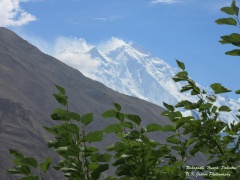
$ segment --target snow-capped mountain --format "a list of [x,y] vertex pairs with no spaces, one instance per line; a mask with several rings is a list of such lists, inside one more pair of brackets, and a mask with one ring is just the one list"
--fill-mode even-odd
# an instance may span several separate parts
[[[90,45],[83,39],[75,39],[69,40],[64,46],[60,41],[61,48],[56,49],[55,56],[57,58],[69,65],[80,70],[85,75],[104,84],[109,87],[117,91],[128,95],[135,96],[140,98],[162,106],[164,102],[174,105],[179,101],[191,98],[191,100],[197,100],[193,97],[189,97],[187,94],[183,94],[179,92],[181,85],[180,83],[176,83],[171,79],[179,70],[168,65],[166,62],[159,58],[154,56],[147,51],[131,42],[127,43],[117,38],[113,38],[107,42],[96,46]],[[232,111],[231,113],[224,113],[221,117],[226,121],[231,122],[238,119],[235,116],[240,108],[240,103],[225,96],[218,96],[217,105],[227,105],[231,107]]]

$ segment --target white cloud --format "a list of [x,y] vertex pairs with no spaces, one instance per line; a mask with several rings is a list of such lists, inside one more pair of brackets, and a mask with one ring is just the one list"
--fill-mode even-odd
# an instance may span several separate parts
[[122,18],[122,16],[116,15],[112,15],[114,16],[106,17],[98,17],[92,18],[92,20],[105,21],[114,21],[118,20]]
[[19,2],[27,2],[27,0],[0,0],[0,26],[21,26],[30,22],[36,20],[36,17],[28,13],[21,9]]
[[97,45],[97,47],[101,52],[105,53],[115,49],[124,45],[127,45],[127,43],[123,41],[124,40],[118,38],[112,37],[110,40],[103,42]]
[[151,3],[154,4],[162,3],[169,4],[179,3],[179,1],[173,0],[152,0]]
[[86,76],[91,77],[92,73],[92,72],[96,71],[100,63],[97,59],[91,57],[87,52],[93,48],[94,46],[87,44],[85,40],[83,39],[71,38],[61,37],[59,38],[58,38],[54,46],[54,52],[53,56],[72,67],[77,69],[81,72]]
[[99,20],[104,21],[109,20],[109,18],[101,17],[98,17],[94,18],[91,19],[95,20]]
[[45,0],[20,0],[20,2],[38,2],[43,1]]
[[98,70],[99,65],[101,64],[99,59],[93,57],[88,53],[92,48],[96,47],[100,53],[105,53],[115,49],[124,45],[128,45],[132,42],[126,43],[121,39],[114,37],[106,41],[104,41],[95,46],[87,43],[84,39],[80,38],[59,37],[53,42],[49,42],[36,36],[20,30],[19,34],[25,39],[34,45],[38,47],[41,51],[54,57],[58,59],[64,63],[78,70],[84,74],[84,75],[93,79],[96,79],[93,72]]

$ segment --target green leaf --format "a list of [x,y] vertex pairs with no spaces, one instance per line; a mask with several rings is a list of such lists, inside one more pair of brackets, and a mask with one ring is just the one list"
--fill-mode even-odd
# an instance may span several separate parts
[[224,12],[229,15],[234,15],[236,13],[234,9],[230,7],[224,7],[220,9],[223,13]]
[[79,114],[74,112],[68,112],[67,115],[68,118],[71,119],[75,120],[79,122],[81,118]]
[[107,164],[100,164],[99,167],[98,167],[94,170],[91,172],[91,179],[95,179],[94,180],[96,179],[97,180],[102,172],[103,172],[109,169],[109,165]]
[[123,130],[120,124],[111,124],[107,126],[102,130],[106,133],[113,133],[111,132],[118,133],[123,131]]
[[210,155],[207,159],[207,161],[209,161],[214,158],[214,155]]
[[24,158],[23,154],[15,150],[11,149],[9,151],[11,155],[12,155],[16,158],[20,158],[20,159]]
[[166,125],[162,127],[162,131],[165,132],[171,132],[169,131],[175,132],[175,127],[171,125]]
[[171,148],[177,151],[181,151],[182,149],[178,146],[172,146]]
[[93,162],[92,161],[89,165],[89,170],[93,170],[99,167],[99,163]]
[[237,22],[234,18],[230,17],[228,18],[222,18],[215,21],[217,24],[221,24],[232,25],[236,26],[237,24]]
[[57,153],[62,154],[67,152],[68,150],[68,148],[66,147],[56,147],[55,150]]
[[231,7],[232,8],[234,9],[236,7],[236,3],[235,0],[232,0]]
[[226,40],[221,39],[221,40],[218,41],[222,44],[230,44],[232,43]]
[[226,92],[230,92],[232,91],[226,88],[220,84],[218,83],[213,83],[215,84],[211,84],[210,86],[213,90],[215,94],[226,93]]
[[83,151],[86,152],[90,152],[88,153],[97,152],[99,149],[98,148],[87,146],[85,150]]
[[224,136],[223,139],[225,142],[230,142],[234,141],[235,138],[231,136]]
[[233,50],[226,52],[226,55],[239,56],[240,56],[240,49],[236,49],[234,50]]
[[117,178],[112,176],[107,176],[109,177],[104,178],[104,180],[119,180]]
[[113,109],[109,110],[108,110],[104,112],[101,116],[104,118],[116,117],[116,111]]
[[53,95],[58,102],[64,106],[66,106],[68,103],[67,98],[68,100],[68,97],[64,95],[60,94],[53,94]]
[[186,85],[182,87],[180,91],[180,92],[184,92],[192,89],[194,88],[190,85]]
[[217,98],[215,95],[210,95],[205,97],[207,98],[207,99],[212,102],[215,102]]
[[38,164],[37,160],[35,158],[29,157],[27,157],[25,158],[20,161],[21,165],[25,165],[30,166],[37,168]]
[[13,174],[21,174],[21,173],[18,169],[14,168],[11,168],[7,170],[8,173]]
[[146,128],[148,132],[162,131],[162,126],[159,125],[159,124],[151,123],[153,124],[149,124]]
[[65,132],[79,134],[79,127],[75,124],[62,124],[58,126],[56,126],[57,129],[63,132]]
[[189,84],[193,89],[193,92],[194,90],[196,94],[199,94],[200,92],[200,90],[197,86],[194,80],[190,79],[187,79],[187,80]]
[[188,79],[188,73],[186,71],[182,71],[178,73],[172,78],[175,82],[183,81],[187,81]]
[[230,112],[231,110],[232,109],[227,106],[221,106],[219,109],[219,111]]
[[124,164],[126,162],[125,159],[121,158],[119,159],[118,159],[113,163],[111,164],[115,167],[119,165]]
[[199,108],[200,110],[204,110],[211,109],[211,108],[213,104],[209,103],[205,103],[207,104],[201,104]]
[[115,103],[113,103],[115,108],[116,108],[117,111],[120,111],[121,110],[121,106],[117,103],[113,102]]
[[58,134],[58,130],[57,129],[44,126],[43,127],[44,129],[50,133],[56,135]]
[[175,107],[174,109],[174,106],[168,104],[164,102],[163,101],[163,105],[170,111],[174,111]]
[[124,176],[130,174],[131,174],[130,171],[130,169],[125,167],[126,166],[118,166],[116,170],[115,169],[115,174],[118,176]]
[[229,35],[221,36],[221,37],[223,41],[219,41],[223,44],[232,43],[233,45],[240,46],[240,34],[236,33],[233,33]]
[[185,107],[187,109],[194,109],[196,105],[196,103],[193,103],[187,100],[183,100],[181,101],[174,106],[177,107]]
[[55,86],[61,94],[65,95],[65,89],[62,87],[56,84],[55,85]]
[[211,110],[212,113],[217,113],[215,112],[219,109],[218,108],[217,106],[213,106]]
[[235,6],[235,8],[234,8],[236,16],[238,16],[239,12],[239,7]]
[[135,130],[134,130],[130,132],[125,136],[127,139],[135,140],[140,138],[140,132],[139,132]]
[[120,112],[116,112],[116,114],[115,118],[116,118],[121,122],[125,121],[124,120],[124,114]]
[[138,115],[128,114],[123,115],[126,116],[124,117],[130,120],[138,125],[140,125],[141,121],[141,119]]
[[197,87],[196,87],[191,91],[191,95],[196,95],[200,94],[200,89]]
[[68,113],[68,111],[61,108],[56,108],[51,115],[51,118],[54,120],[59,120],[68,121],[69,119],[67,115]]
[[179,68],[180,68],[184,71],[185,70],[185,66],[184,63],[183,63],[178,60],[176,60],[177,63]]
[[90,158],[92,162],[109,162],[111,158],[111,155],[109,154],[103,154],[95,153],[97,154],[92,154]]
[[234,9],[236,17],[237,15],[238,17],[239,9],[236,5],[235,0],[233,0],[231,6],[232,9]]
[[236,94],[240,94],[240,89],[238,90],[235,91]]
[[67,154],[70,155],[74,156],[78,156],[80,152],[80,149],[77,145],[73,144],[71,146],[70,144],[67,148]]
[[86,126],[92,122],[93,120],[93,113],[90,113],[82,115],[81,120],[82,123]]
[[186,145],[185,143],[185,147],[187,147],[193,143],[197,141],[194,139],[188,139]]
[[179,102],[175,105],[176,108],[180,107],[184,107],[186,103],[188,103],[189,102],[190,103],[189,101],[185,100],[183,100]]
[[166,141],[174,144],[180,144],[180,140],[174,137],[176,135],[172,136],[171,136],[166,139]]
[[13,161],[13,162],[15,165],[24,166],[32,166],[36,168],[38,165],[38,163],[35,158],[29,157],[24,157],[23,154],[20,153],[20,152],[10,149],[9,152],[10,150],[10,154],[14,156],[15,158]]
[[11,174],[24,174],[29,175],[31,172],[30,168],[28,166],[24,165],[17,165],[19,166],[15,166],[14,168],[6,170]]
[[85,140],[90,143],[93,142],[102,141],[103,133],[102,131],[94,131],[89,133],[85,136]]
[[40,165],[41,170],[45,173],[46,173],[46,172],[49,168],[52,161],[53,160],[49,157],[47,157],[44,162],[43,161]]
[[125,127],[130,129],[134,129],[134,126],[132,122],[129,122],[125,121],[120,123],[122,127]]
[[145,127],[144,128],[143,126],[140,130],[140,133],[143,134],[148,131],[147,130]]
[[39,180],[38,176],[26,176],[28,177],[23,177],[18,180]]
[[179,119],[176,123],[175,129],[178,129],[185,124],[185,121],[180,120]]

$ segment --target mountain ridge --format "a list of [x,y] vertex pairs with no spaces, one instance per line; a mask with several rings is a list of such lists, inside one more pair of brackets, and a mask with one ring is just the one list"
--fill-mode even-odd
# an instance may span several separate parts
[[[54,151],[46,147],[46,142],[54,138],[41,127],[56,125],[59,123],[50,119],[50,115],[59,105],[54,98],[52,94],[57,92],[54,84],[57,84],[65,88],[68,96],[69,106],[69,111],[73,111],[82,114],[94,112],[94,122],[88,126],[87,132],[98,129],[98,130],[115,121],[112,119],[107,120],[101,117],[101,114],[107,110],[113,109],[113,101],[119,103],[122,107],[122,113],[138,114],[142,120],[142,125],[145,126],[150,123],[155,123],[163,126],[171,123],[169,119],[160,114],[165,110],[157,105],[135,97],[121,94],[107,87],[101,83],[86,77],[79,71],[61,62],[55,58],[43,53],[13,32],[5,28],[0,28],[0,125],[0,179],[9,180],[18,179],[5,171],[12,166],[11,162],[12,158],[8,149],[13,149],[21,152],[26,156],[32,156],[41,162],[48,156],[52,157],[54,163],[60,159]],[[199,154],[189,160],[187,164],[194,165],[206,165],[206,158],[201,154]],[[161,143],[165,143],[166,138],[171,134],[161,132],[158,134],[153,133],[151,137]],[[98,148],[103,149],[114,142],[113,136],[107,136],[103,141],[97,144]],[[48,179],[64,179],[62,174],[51,169],[44,178]],[[184,140],[188,137],[183,136]],[[108,173],[113,174],[113,172]]]
[[[133,43],[127,43],[122,40],[115,38],[111,38],[106,44],[103,52],[100,47],[91,45],[88,46],[94,47],[89,51],[84,53],[91,57],[91,58],[85,60],[90,62],[94,61],[98,63],[98,66],[89,73],[85,75],[104,84],[109,87],[121,93],[137,97],[159,105],[163,107],[163,102],[174,105],[180,101],[190,99],[197,102],[197,98],[192,96],[188,93],[180,93],[180,90],[184,83],[175,83],[172,78],[179,70],[170,66],[163,60],[151,54],[149,51],[143,50]],[[219,95],[216,104],[227,105],[232,109],[232,113],[224,113],[220,116],[222,120],[230,122],[239,119],[235,116],[240,108],[240,102],[229,98],[225,95]],[[55,54],[60,60],[68,64],[67,56],[71,54],[71,45],[68,48],[68,54],[64,58]],[[210,94],[214,93],[210,90],[199,85],[199,87],[207,91]],[[76,53],[74,56],[75,61],[78,62],[78,55],[82,54]],[[185,111],[185,115],[190,115],[191,111]],[[84,41],[85,45],[89,45]],[[94,52],[90,51],[94,49]]]
[[[46,146],[46,142],[54,138],[41,127],[55,125],[58,123],[50,119],[50,115],[59,105],[54,98],[52,94],[56,92],[54,84],[57,84],[65,88],[68,96],[70,110],[82,114],[94,112],[94,122],[89,127],[88,131],[100,129],[112,122],[101,117],[101,113],[105,111],[113,108],[113,101],[117,102],[122,105],[123,112],[126,113],[138,114],[142,119],[143,125],[160,122],[161,126],[171,123],[167,118],[160,115],[164,109],[158,106],[138,98],[124,95],[112,90],[101,83],[90,79],[86,77],[79,71],[40,51],[36,48],[11,31],[5,28],[0,28],[0,122],[1,129],[0,134],[0,179],[8,180],[17,179],[5,171],[12,166],[11,162],[12,158],[8,149],[15,149],[27,156],[32,156],[41,161],[48,156],[52,156],[55,163],[58,158],[54,152]],[[50,179],[62,178],[62,174],[51,169],[45,178]],[[109,137],[99,144],[99,148],[104,148],[115,140],[111,137]],[[161,143],[169,135],[163,132],[160,138],[155,136]],[[197,162],[196,159],[191,162]]]

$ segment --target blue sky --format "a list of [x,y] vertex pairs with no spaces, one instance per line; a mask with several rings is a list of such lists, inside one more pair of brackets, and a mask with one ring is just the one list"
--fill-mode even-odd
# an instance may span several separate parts
[[[173,67],[177,67],[174,59],[178,59],[184,62],[191,77],[200,84],[206,87],[215,82],[220,82],[225,86],[233,90],[240,89],[240,57],[225,56],[225,51],[233,49],[231,45],[221,45],[218,41],[220,40],[220,36],[240,31],[235,27],[217,25],[214,21],[219,18],[227,16],[219,10],[222,6],[231,5],[231,0],[0,0],[0,26],[6,27],[14,31],[44,51],[51,54],[56,42],[59,37],[74,38],[83,38],[89,43],[93,45],[103,43],[112,37],[117,37],[127,42],[131,41],[143,47],[155,55],[164,60]],[[240,4],[238,0],[236,4]]]

